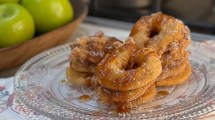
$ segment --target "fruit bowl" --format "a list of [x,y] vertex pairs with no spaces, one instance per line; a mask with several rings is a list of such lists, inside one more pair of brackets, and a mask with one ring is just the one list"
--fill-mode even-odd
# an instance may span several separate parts
[[1,57],[0,64],[0,70],[8,69],[16,66],[20,65],[33,56],[43,51],[61,44],[65,43],[71,35],[72,33],[78,26],[83,20],[86,16],[88,11],[87,7],[82,0],[70,0],[71,4],[73,5],[74,11],[74,19],[69,23],[68,24],[56,29],[44,34],[40,35],[41,36],[36,36],[30,40],[27,41],[21,44],[13,46],[0,49],[0,59]]

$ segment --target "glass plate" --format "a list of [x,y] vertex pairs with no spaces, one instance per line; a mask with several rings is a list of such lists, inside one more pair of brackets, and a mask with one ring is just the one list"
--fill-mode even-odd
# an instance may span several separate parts
[[[66,80],[66,74],[65,76],[66,69],[69,65],[68,59],[70,52],[69,44],[64,45],[44,52],[34,57],[22,66],[16,74],[14,83],[16,92],[20,100],[26,105],[32,109],[45,116],[50,118],[59,119],[124,119],[165,119],[187,119],[199,117],[215,110],[215,54],[207,47],[194,41],[189,48],[191,52],[190,58],[192,66],[192,74],[189,80],[182,85],[173,87],[158,88],[158,91],[168,91],[169,95],[165,96],[158,95],[153,101],[131,110],[130,113],[122,114],[117,113],[115,109],[111,106],[107,106],[99,102],[96,93],[92,89],[84,87],[77,87],[69,85]],[[84,95],[89,95],[91,99],[86,100],[80,99]]]

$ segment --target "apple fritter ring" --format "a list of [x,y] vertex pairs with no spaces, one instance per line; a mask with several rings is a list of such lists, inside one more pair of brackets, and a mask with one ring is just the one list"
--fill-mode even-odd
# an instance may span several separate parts
[[152,84],[148,90],[141,96],[138,98],[128,102],[119,102],[115,103],[115,105],[121,108],[133,108],[148,102],[152,101],[157,93],[157,92],[156,88],[154,84]]
[[73,43],[71,45],[70,63],[70,67],[74,69],[79,72],[89,72],[94,73],[96,68],[96,65],[104,58],[106,54],[111,53],[123,43],[117,39],[113,37],[106,37],[102,32],[98,32],[93,36],[86,36],[79,38]]
[[143,95],[148,90],[152,83],[149,84],[137,89],[128,91],[115,91],[104,88],[101,85],[98,89],[98,94],[100,98],[100,100],[106,103],[124,102],[128,102],[132,100],[136,99]]
[[162,70],[161,62],[157,54],[157,53],[150,49],[138,49],[134,48],[136,47],[134,42],[131,37],[129,41],[125,42],[120,48],[111,54],[106,55],[106,57],[97,65],[96,74],[98,77],[98,81],[102,87],[109,88],[107,89],[123,91],[138,89],[154,81],[160,74]]
[[190,75],[191,75],[191,67],[189,62],[188,64],[183,72],[175,76],[173,76],[163,79],[159,80],[155,82],[156,86],[173,86],[181,84],[187,80],[188,80]]
[[162,66],[168,64],[173,64],[171,63],[170,62],[179,60],[179,58],[180,60],[182,56],[183,57],[186,51],[185,52],[186,47],[190,44],[190,40],[183,40],[179,41],[175,41],[171,42],[166,51],[162,54],[161,58]]
[[117,100],[118,102],[111,100],[114,99],[114,96],[117,96],[115,95],[111,97],[112,96],[108,96],[104,93],[99,90],[100,94],[99,92],[99,99],[100,99],[102,103],[110,105],[114,105],[118,107],[119,108],[131,108],[136,107],[147,102],[151,101],[154,97],[156,95],[156,91],[157,91],[154,83],[150,85],[149,85],[143,93],[142,91],[142,95],[141,95],[135,99],[128,101],[123,100],[121,101]]
[[79,86],[90,86],[92,81],[91,80],[92,75],[93,75],[92,73],[88,73],[78,72],[73,69],[74,68],[68,67],[66,71],[66,75],[67,79],[72,85]]
[[171,42],[176,41],[188,40],[189,42],[190,38],[190,32],[188,28],[183,23],[183,22],[172,17],[161,13],[160,12],[158,13],[153,14],[150,16],[145,16],[136,22],[132,28],[131,32],[129,36],[134,38],[135,43],[136,43],[139,48],[144,48],[144,47],[148,48],[152,48],[160,55],[162,55],[167,49]]
[[157,79],[157,80],[164,79],[171,76],[175,76],[183,72],[188,64],[189,62],[189,58],[188,60],[189,54],[189,52],[185,52],[183,56],[180,57],[182,58],[176,61],[171,61],[170,59],[169,63],[164,65],[162,63],[162,72],[158,78]]

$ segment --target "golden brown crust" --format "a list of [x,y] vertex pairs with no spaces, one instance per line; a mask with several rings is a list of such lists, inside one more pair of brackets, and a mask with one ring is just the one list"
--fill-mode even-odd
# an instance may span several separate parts
[[171,76],[167,78],[159,80],[155,82],[156,86],[173,86],[181,84],[188,80],[190,75],[191,75],[191,67],[189,62],[188,64],[183,72],[175,76]]
[[152,84],[150,85],[149,85],[147,89],[143,92],[143,94],[136,98],[132,100],[126,101],[122,100],[124,101],[113,101],[112,98],[114,99],[113,97],[109,97],[107,96],[102,92],[99,93],[99,96],[102,103],[110,105],[115,105],[120,108],[131,108],[136,107],[152,100],[156,94],[156,90],[157,91],[155,86],[156,85]]
[[[128,41],[123,45],[116,51],[111,54],[108,55],[98,64],[96,74],[98,77],[99,83],[104,87],[109,89],[114,90],[124,91],[137,89],[142,87],[154,81],[160,75],[161,71],[161,64],[160,60],[158,56],[153,50],[149,49],[135,49],[135,45],[132,41]],[[131,68],[127,69],[128,63],[131,63],[134,62],[134,66],[136,63],[136,68]],[[131,60],[132,62],[128,62]]]
[[91,81],[92,73],[88,73],[78,72],[73,69],[74,68],[68,67],[66,71],[66,75],[68,82],[72,84],[72,85],[79,86],[89,86],[91,85]]
[[89,72],[94,73],[95,71],[96,65],[104,58],[106,54],[111,53],[122,44],[119,40],[113,37],[106,37],[102,32],[98,32],[93,36],[85,36],[78,39],[73,43],[71,45],[71,49],[70,60],[70,64],[71,68],[72,68],[79,72]]
[[144,94],[138,98],[128,102],[120,103],[122,102],[118,103],[114,103],[119,107],[124,108],[131,108],[138,107],[138,106],[153,100],[157,92],[155,85],[153,85],[155,84],[151,85],[149,89],[144,93],[146,94]]
[[98,93],[100,98],[103,102],[106,101],[106,103],[124,102],[128,102],[132,100],[136,99],[143,95],[148,90],[152,83],[151,83],[147,85],[146,85],[141,88],[135,89],[136,90],[124,91],[115,91],[104,88],[101,85],[98,89]]
[[188,58],[189,56],[189,52],[185,52],[183,56],[181,57],[182,58],[175,61],[170,61],[167,63],[163,65],[162,63],[162,72],[158,78],[156,79],[159,80],[164,79],[171,76],[175,76],[181,73],[185,70],[186,67],[189,62]]
[[152,48],[156,51],[157,51],[159,55],[163,54],[167,49],[171,42],[176,41],[180,41],[185,40],[189,42],[190,40],[190,32],[184,24],[180,21],[174,18],[161,13],[155,13],[154,15],[148,16],[143,17],[135,23],[135,24],[132,28],[131,32],[129,36],[132,37],[134,37],[135,43],[137,43],[138,47],[141,48],[145,47],[148,48]]

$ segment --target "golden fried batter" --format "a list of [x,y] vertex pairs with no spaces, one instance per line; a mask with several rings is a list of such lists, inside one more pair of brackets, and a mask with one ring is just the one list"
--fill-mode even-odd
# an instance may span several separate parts
[[159,80],[155,82],[156,86],[173,86],[178,85],[184,83],[187,79],[188,81],[190,74],[191,76],[191,67],[189,62],[188,64],[183,72],[175,76],[171,76],[167,78]]
[[[116,90],[125,91],[132,90],[143,87],[144,86],[154,81],[160,75],[162,68],[160,60],[158,56],[153,50],[144,48],[145,49],[136,49],[136,47],[131,37],[130,40],[125,43],[117,50],[111,54],[108,55],[97,65],[96,74],[98,76],[98,80],[101,86],[112,90]],[[133,63],[134,61],[134,68],[127,69],[128,63]],[[133,62],[128,62],[131,61]]]
[[82,72],[89,72],[94,73],[97,65],[105,56],[106,54],[111,53],[122,44],[119,40],[113,37],[106,37],[102,32],[98,32],[93,36],[86,36],[79,38],[73,43],[71,45],[71,49],[70,60],[70,64],[71,68],[75,69],[75,71]]
[[99,96],[101,101],[102,102],[106,104],[112,105],[116,105],[119,108],[124,108],[122,109],[129,108],[133,108],[143,104],[152,100],[153,100],[153,99],[157,92],[156,88],[154,84],[150,85],[148,89],[144,92],[144,94],[136,99],[126,102],[122,101],[118,102],[108,101],[112,98],[106,98],[108,97],[103,94],[99,94],[101,95]]
[[[116,91],[105,88],[104,89],[101,85],[98,89],[98,93],[100,97],[100,100],[101,98],[103,102],[104,101],[111,103],[120,102],[128,102],[132,100],[134,100],[138,98],[144,94],[145,94],[145,93],[151,85],[152,83],[151,83],[149,84],[148,84],[142,87],[143,88],[134,89],[136,90],[122,91]],[[154,84],[154,81],[153,83]]]

